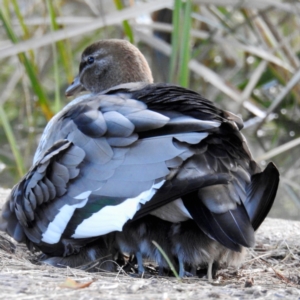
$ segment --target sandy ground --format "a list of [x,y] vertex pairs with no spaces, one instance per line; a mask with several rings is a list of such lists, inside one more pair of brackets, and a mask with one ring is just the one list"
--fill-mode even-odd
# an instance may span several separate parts
[[[190,278],[179,281],[175,278],[154,276],[146,279],[140,278],[134,278],[128,275],[120,273],[90,273],[72,268],[60,269],[32,263],[35,259],[34,255],[27,251],[25,245],[15,245],[15,250],[8,235],[0,232],[0,299],[86,299],[90,300],[95,299],[218,299],[300,299],[300,222],[267,218],[257,233],[257,241],[255,249],[250,249],[246,260],[239,270],[229,269],[220,270],[215,281],[211,284],[204,279]],[[71,278],[80,283],[88,283],[88,287],[73,289],[61,287],[67,278]],[[0,189],[0,206],[1,208],[9,191]]]

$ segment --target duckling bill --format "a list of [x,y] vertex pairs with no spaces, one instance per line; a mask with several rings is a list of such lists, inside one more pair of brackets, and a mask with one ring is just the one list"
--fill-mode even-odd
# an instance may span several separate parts
[[[128,240],[135,236],[132,230],[124,230],[126,223],[153,215],[167,222],[176,223],[192,220],[204,240],[208,237],[222,245],[222,249],[239,252],[245,247],[252,247],[255,242],[254,233],[268,214],[275,198],[279,181],[279,172],[272,162],[263,171],[253,159],[245,139],[240,131],[243,126],[242,120],[233,114],[218,108],[210,101],[195,92],[172,84],[154,83],[150,69],[144,57],[136,47],[123,40],[104,40],[87,47],[82,55],[78,75],[66,92],[69,96],[83,90],[91,92],[73,100],[49,122],[45,129],[35,154],[32,166],[26,175],[13,188],[2,211],[1,228],[19,242],[26,242],[29,247],[34,247],[51,257],[70,257],[88,249],[97,238],[120,231]],[[205,251],[207,245],[203,242],[198,245],[199,253]],[[142,236],[132,240],[137,249]],[[186,254],[185,262],[196,262]],[[211,255],[206,261],[216,260],[215,255]],[[187,234],[198,231],[186,228]],[[174,252],[179,258],[181,252]]]

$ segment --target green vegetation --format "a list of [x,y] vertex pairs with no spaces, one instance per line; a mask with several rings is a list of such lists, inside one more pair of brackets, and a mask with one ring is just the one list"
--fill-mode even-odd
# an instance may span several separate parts
[[173,274],[178,280],[182,280],[181,279],[178,274],[174,266],[169,258],[165,252],[161,247],[156,241],[152,241],[152,242],[158,250],[162,255],[166,261],[170,269],[173,273]]

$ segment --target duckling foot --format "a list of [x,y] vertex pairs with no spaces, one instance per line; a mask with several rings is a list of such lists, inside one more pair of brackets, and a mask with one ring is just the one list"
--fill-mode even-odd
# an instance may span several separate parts
[[212,274],[212,270],[213,262],[209,262],[207,272],[207,277],[209,282],[212,282],[213,280]]
[[208,267],[206,268],[202,268],[198,270],[197,271],[197,275],[199,278],[203,278],[203,277],[207,276],[208,280],[211,281],[214,279],[216,279],[216,275],[219,268],[219,263],[215,261],[214,263],[209,263]]
[[184,271],[183,275],[184,273],[183,277],[191,277],[195,276],[191,273],[187,271]]
[[137,258],[138,268],[138,274],[143,274],[145,271],[143,264],[142,254],[140,252],[136,252],[135,254],[136,260]]
[[209,282],[212,282],[214,278],[215,280],[216,278],[216,274],[219,268],[219,263],[215,261],[216,262],[209,262],[207,272],[207,277]]
[[193,277],[193,274],[185,270],[185,266],[184,265],[183,260],[178,258],[179,266],[179,276],[180,278],[187,277]]

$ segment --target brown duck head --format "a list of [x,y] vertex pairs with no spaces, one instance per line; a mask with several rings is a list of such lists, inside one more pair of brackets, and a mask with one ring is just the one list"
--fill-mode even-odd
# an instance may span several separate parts
[[87,47],[82,54],[79,70],[79,74],[65,92],[66,96],[71,96],[85,90],[93,93],[97,93],[123,83],[136,82],[153,83],[152,73],[146,60],[142,53],[132,44],[124,40],[111,39],[109,40],[102,40]]

